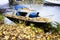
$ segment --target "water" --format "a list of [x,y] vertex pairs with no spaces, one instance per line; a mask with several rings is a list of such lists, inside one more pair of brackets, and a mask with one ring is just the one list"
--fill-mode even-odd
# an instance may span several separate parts
[[5,16],[4,22],[5,24],[12,25],[16,25],[16,24],[7,18]]
[[53,21],[60,22],[60,6],[43,6],[45,5],[41,6],[39,5],[37,6],[33,4],[31,5],[24,5],[27,7],[34,10],[39,12],[39,16],[42,17],[52,18],[51,19],[53,22],[55,22]]
[[43,16],[47,17],[48,16],[49,18],[49,14],[53,21],[55,21],[60,22],[60,7],[56,6],[43,6],[43,8],[42,6],[40,10],[39,13],[40,11],[40,16],[45,17]]
[[60,22],[60,6],[49,6],[41,5],[29,4],[31,5],[26,4],[25,6],[29,8],[30,9],[32,9],[39,12],[39,16],[42,17],[52,18],[51,19],[53,22],[55,22],[53,21]]
[[37,6],[33,4],[29,5],[24,5],[30,9],[32,9],[39,12],[40,14],[39,15],[40,17],[44,17],[51,18],[52,21],[55,22],[53,21],[60,22],[60,6],[46,6],[42,5],[44,6],[37,5]]
[[39,12],[40,13],[39,16],[44,17],[52,18],[50,19],[53,21],[60,22],[60,6],[46,6],[42,5],[44,6],[39,6],[31,5],[30,8],[35,10]]

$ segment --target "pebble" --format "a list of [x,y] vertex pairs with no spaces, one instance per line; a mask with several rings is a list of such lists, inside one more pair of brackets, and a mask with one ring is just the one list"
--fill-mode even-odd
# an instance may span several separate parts
[[[17,39],[17,40],[54,40],[57,39],[60,40],[60,35],[57,34],[57,35],[50,33],[47,32],[47,33],[44,33],[44,31],[42,29],[38,29],[37,32],[36,31],[32,30],[32,28],[30,26],[26,26],[24,24],[20,24],[19,26],[12,26],[12,25],[11,26],[10,25],[5,25],[5,24],[0,25],[0,38],[1,40],[8,40],[8,39],[15,40]],[[39,31],[39,30],[41,30]],[[3,30],[2,29],[3,29]],[[36,29],[35,30],[36,30]],[[4,36],[3,35],[4,35]],[[3,37],[2,37],[3,36]]]

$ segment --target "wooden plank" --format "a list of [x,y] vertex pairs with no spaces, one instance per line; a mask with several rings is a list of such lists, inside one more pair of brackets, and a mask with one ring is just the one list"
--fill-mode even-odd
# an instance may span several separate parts
[[43,18],[39,17],[31,18],[23,16],[14,16],[16,15],[10,16],[12,15],[8,16],[10,15],[4,15],[7,17],[13,18],[26,21],[35,22],[43,23],[47,23],[52,22],[48,20],[50,19],[46,18]]

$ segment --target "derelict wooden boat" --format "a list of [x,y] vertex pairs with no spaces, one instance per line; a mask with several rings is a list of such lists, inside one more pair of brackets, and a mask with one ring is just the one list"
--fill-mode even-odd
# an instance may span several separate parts
[[19,16],[7,14],[4,15],[7,17],[8,17],[17,19],[26,21],[33,22],[44,23],[50,23],[51,21],[51,19],[47,18],[38,17],[32,18],[24,16]]

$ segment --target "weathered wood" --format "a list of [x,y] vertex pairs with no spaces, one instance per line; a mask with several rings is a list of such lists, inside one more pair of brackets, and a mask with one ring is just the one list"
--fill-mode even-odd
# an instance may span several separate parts
[[22,16],[10,15],[11,16],[7,15],[4,15],[7,17],[13,18],[26,21],[35,22],[46,23],[52,22],[47,18],[45,18],[37,17],[33,18]]

